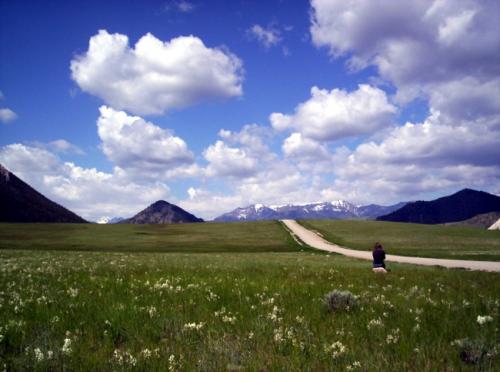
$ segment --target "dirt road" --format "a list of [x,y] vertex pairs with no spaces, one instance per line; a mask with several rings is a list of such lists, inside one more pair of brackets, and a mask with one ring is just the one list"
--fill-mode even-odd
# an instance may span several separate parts
[[[430,266],[441,266],[449,268],[461,268],[473,270],[500,272],[500,262],[484,261],[458,260],[448,259],[428,258],[407,256],[391,255],[386,255],[386,261],[391,262],[406,263]],[[338,253],[347,256],[372,261],[372,253],[369,251],[363,251],[344,248],[329,242],[325,240],[316,233],[301,226],[294,220],[281,220],[298,238],[308,245],[314,248],[326,251]]]

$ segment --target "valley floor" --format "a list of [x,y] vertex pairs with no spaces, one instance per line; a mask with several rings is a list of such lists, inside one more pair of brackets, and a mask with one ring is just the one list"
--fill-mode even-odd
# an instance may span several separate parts
[[[213,229],[226,232],[218,248],[207,240],[204,248],[215,247],[212,253],[201,253],[187,243],[168,243],[166,237],[157,237],[168,252],[140,252],[154,237],[135,232],[152,233],[156,227],[130,227],[117,233],[126,236],[138,236],[138,249],[130,242],[128,252],[98,251],[99,245],[90,243],[93,251],[72,250],[70,245],[64,250],[28,249],[26,242],[20,244],[24,249],[0,249],[0,368],[11,370],[163,370],[180,371],[203,370],[295,371],[358,370],[362,371],[495,370],[499,369],[500,274],[398,264],[394,264],[390,275],[373,275],[369,262],[302,249],[277,222],[276,223],[214,225]],[[325,296],[333,290],[348,291],[356,297],[356,304],[345,310],[330,312],[324,302]],[[281,231],[269,246],[276,251],[264,252],[267,243],[259,243],[258,238],[277,227]],[[255,246],[235,243],[240,252],[231,252],[229,241],[239,234],[241,240],[255,241]],[[185,232],[191,229],[210,229],[210,224],[177,227]],[[203,233],[195,234],[200,243]],[[105,239],[103,233],[95,239]]]

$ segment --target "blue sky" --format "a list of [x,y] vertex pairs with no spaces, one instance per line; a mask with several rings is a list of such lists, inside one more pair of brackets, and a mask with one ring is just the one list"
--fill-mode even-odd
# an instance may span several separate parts
[[[0,0],[0,162],[54,200],[91,219],[130,214],[163,197],[207,218],[249,203],[275,204],[343,199],[358,203],[389,203],[420,198],[429,198],[469,186],[499,193],[499,54],[499,29],[492,14],[498,14],[498,5],[490,1],[414,1],[405,7],[384,0],[376,7],[367,0],[345,2],[333,0],[301,1],[123,1],[49,2]],[[143,40],[143,53],[138,53],[138,40]],[[100,42],[92,53],[90,41]]]

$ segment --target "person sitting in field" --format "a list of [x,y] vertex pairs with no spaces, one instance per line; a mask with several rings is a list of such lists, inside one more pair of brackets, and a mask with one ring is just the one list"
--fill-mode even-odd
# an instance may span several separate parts
[[386,268],[384,260],[385,260],[385,252],[382,245],[378,242],[376,242],[374,246],[372,254],[373,256],[373,271],[376,272],[380,271],[381,272],[385,272],[389,271]]

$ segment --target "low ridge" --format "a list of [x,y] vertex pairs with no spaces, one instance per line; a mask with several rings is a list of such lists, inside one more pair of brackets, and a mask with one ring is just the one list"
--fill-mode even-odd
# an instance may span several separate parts
[[486,192],[469,189],[464,189],[456,193],[430,201],[420,201],[409,203],[400,209],[389,214],[377,218],[377,220],[399,222],[408,222],[428,224],[435,224],[462,221],[466,220],[480,214],[500,211],[500,197]]
[[177,206],[163,200],[159,200],[137,214],[131,218],[123,220],[117,223],[142,224],[167,224],[184,223],[203,222],[203,219],[197,217]]

